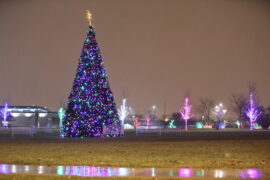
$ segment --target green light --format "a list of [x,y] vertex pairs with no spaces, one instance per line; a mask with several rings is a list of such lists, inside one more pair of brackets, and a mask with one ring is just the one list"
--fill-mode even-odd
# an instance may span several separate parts
[[169,176],[174,176],[174,174],[173,170],[170,170],[169,172]]
[[64,175],[64,166],[57,166],[57,175]]

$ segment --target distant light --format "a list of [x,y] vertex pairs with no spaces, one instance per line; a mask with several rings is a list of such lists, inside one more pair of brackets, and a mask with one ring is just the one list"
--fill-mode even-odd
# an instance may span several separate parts
[[248,178],[255,179],[256,178],[260,178],[261,177],[260,173],[261,175],[260,171],[259,171],[255,169],[247,169],[246,171],[248,175]]
[[176,120],[171,120],[169,123],[168,127],[171,128],[176,128],[175,124],[174,126],[174,121]]
[[181,168],[183,169],[179,169],[179,177],[192,177],[192,170],[188,168]]
[[12,113],[10,114],[14,117],[16,117],[20,116],[20,113]]
[[227,111],[224,106],[223,103],[219,103],[221,104],[215,106],[215,113],[217,116],[221,116],[225,114]]
[[38,169],[38,174],[43,174],[43,166],[39,166]]
[[47,115],[47,113],[39,113],[39,117],[46,117]]
[[32,113],[24,113],[25,116],[28,117],[32,116]]
[[2,121],[2,123],[4,127],[8,127],[8,121]]
[[121,176],[127,176],[129,173],[127,168],[118,168],[118,175]]
[[224,123],[220,123],[220,127],[221,129],[225,129],[225,124]]
[[224,174],[225,173],[221,170],[215,170],[215,178],[223,178]]
[[57,166],[57,175],[64,175],[64,166]]
[[203,123],[201,122],[196,122],[195,127],[199,129],[203,128]]
[[16,170],[16,165],[12,165],[11,168],[12,173],[16,173],[17,169]]
[[151,176],[154,177],[156,176],[155,172],[155,168],[152,168],[151,171]]
[[28,167],[30,166],[25,166],[25,172],[28,172],[30,168]]

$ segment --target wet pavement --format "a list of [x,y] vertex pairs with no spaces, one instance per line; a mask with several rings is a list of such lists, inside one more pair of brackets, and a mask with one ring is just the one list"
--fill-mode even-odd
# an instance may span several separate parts
[[178,169],[176,168],[134,168],[112,167],[104,167],[82,166],[46,166],[20,165],[0,164],[0,174],[25,174],[64,175],[72,176],[93,177],[187,177],[198,177],[207,178],[212,177],[217,178],[221,178],[238,177],[244,179],[253,179],[269,177],[270,179],[270,170],[250,169],[235,169],[229,170],[215,169],[211,170],[183,168]]

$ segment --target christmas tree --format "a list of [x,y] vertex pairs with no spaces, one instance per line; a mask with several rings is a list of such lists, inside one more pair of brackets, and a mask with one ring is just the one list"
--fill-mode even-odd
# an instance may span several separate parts
[[[76,75],[70,95],[68,99],[68,104],[63,122],[63,130],[61,135],[65,137],[101,137],[104,126],[114,129],[120,128],[120,122],[118,116],[117,111],[112,92],[109,85],[107,75],[102,60],[101,54],[95,37],[95,33],[91,23],[91,13],[88,11],[89,28],[87,33],[87,37],[84,43],[80,58]],[[119,134],[108,134],[111,136],[119,136]]]

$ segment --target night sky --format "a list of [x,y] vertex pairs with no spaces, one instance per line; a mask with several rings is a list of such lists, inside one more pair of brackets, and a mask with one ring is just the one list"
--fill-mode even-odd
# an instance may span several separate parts
[[56,110],[62,103],[67,101],[75,75],[82,47],[89,24],[85,18],[85,10],[89,9],[93,14],[93,23],[113,93],[118,107],[123,96],[127,97],[129,105],[133,107],[137,113],[145,113],[153,104],[157,105],[159,114],[163,114],[165,102],[167,113],[177,111],[182,103],[185,94],[188,90],[195,105],[200,97],[209,97],[215,99],[216,103],[222,102],[229,107],[228,98],[233,93],[248,93],[247,85],[249,81],[257,82],[258,97],[263,106],[270,106],[270,1],[234,0],[132,0],[64,0],[23,0],[0,0],[0,102],[7,100],[12,105],[36,105],[45,106],[52,110]]

